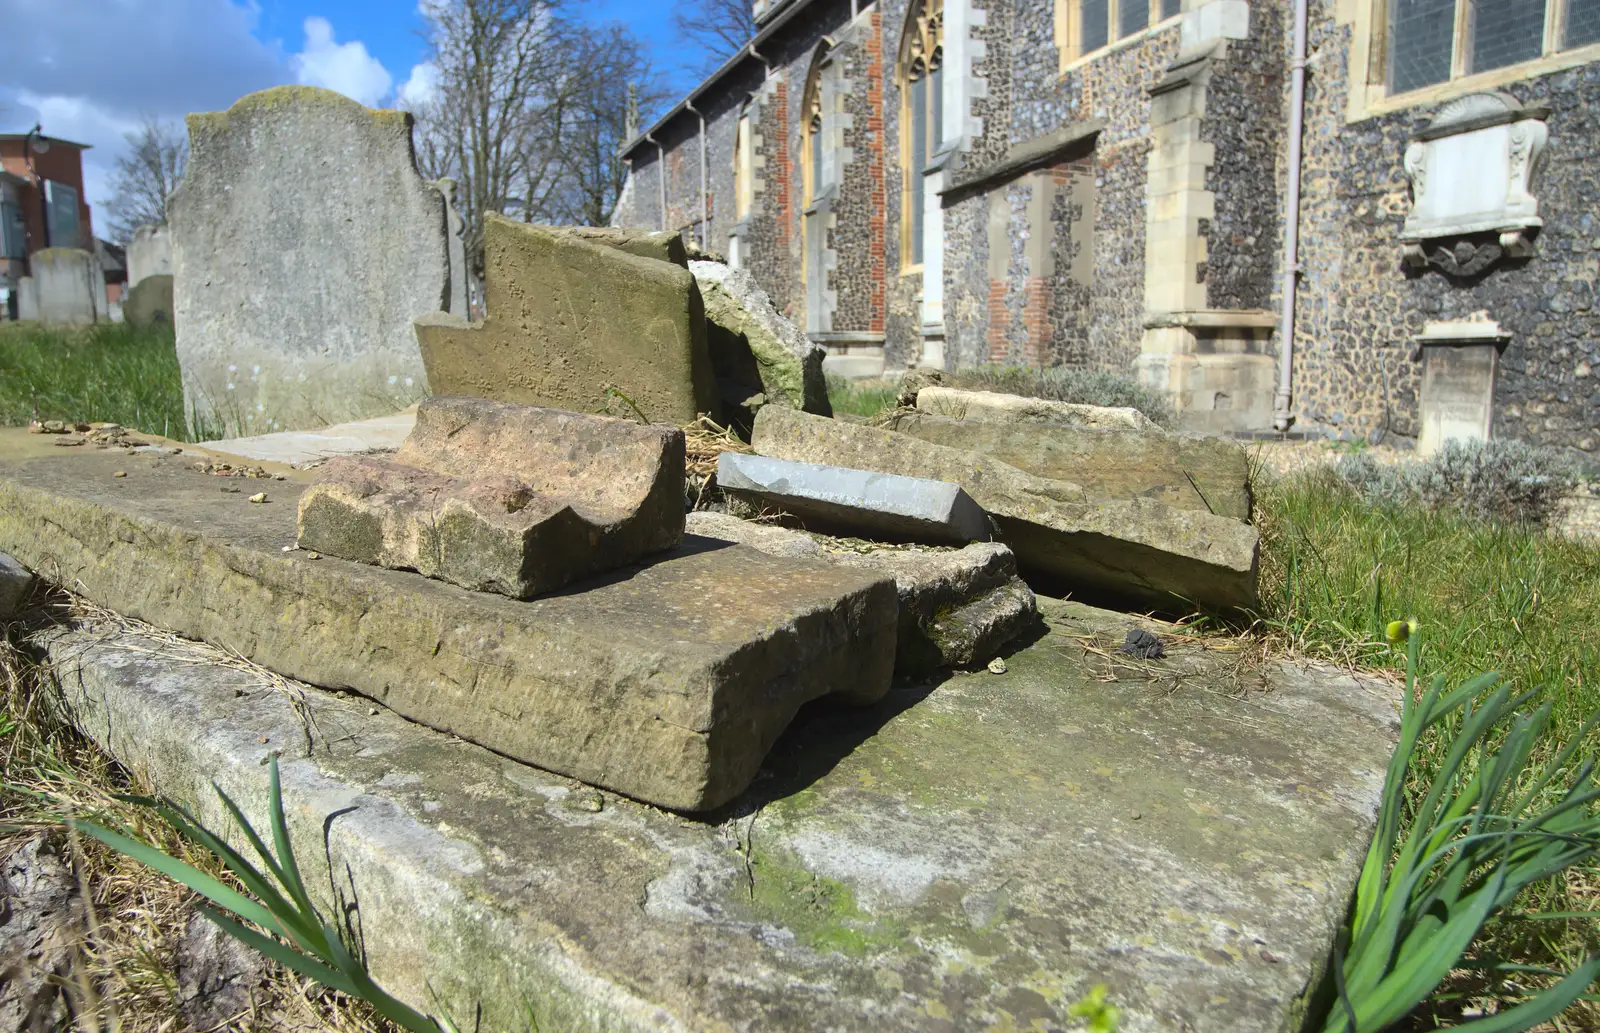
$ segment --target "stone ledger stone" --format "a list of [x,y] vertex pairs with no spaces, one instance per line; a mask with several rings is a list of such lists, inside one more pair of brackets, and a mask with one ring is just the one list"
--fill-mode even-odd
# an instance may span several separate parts
[[108,319],[104,277],[92,252],[76,248],[52,247],[34,252],[29,259],[37,318],[43,325],[87,325]]
[[212,827],[229,826],[213,781],[265,828],[269,753],[279,753],[288,830],[310,891],[328,907],[334,883],[360,901],[366,958],[378,983],[416,1007],[475,1018],[484,1030],[523,1030],[533,1001],[540,1028],[576,1033],[816,1033],[1078,1029],[1069,1008],[1101,982],[1122,1014],[1120,1033],[1278,1033],[1300,1029],[1367,849],[1395,732],[1394,683],[1273,661],[1241,671],[1234,658],[1181,642],[1160,662],[1102,659],[1123,640],[1130,617],[1041,600],[1050,615],[1048,635],[1007,658],[1008,670],[900,688],[866,711],[808,708],[770,755],[756,787],[732,810],[696,822],[585,787],[367,707],[365,701],[171,656],[170,643],[113,631],[48,630],[35,643],[48,652],[71,718],[122,763],[186,802]]
[[1148,499],[1110,499],[1094,497],[1077,484],[1034,476],[986,455],[922,441],[912,435],[770,407],[758,414],[752,444],[761,455],[950,481],[961,485],[996,521],[1026,572],[1062,580],[1076,592],[1090,592],[1123,602],[1175,611],[1197,607],[1225,610],[1255,607],[1258,539],[1255,529],[1230,518],[1170,507]]
[[1038,622],[1034,593],[1017,575],[1015,558],[1008,547],[994,542],[974,542],[959,548],[846,547],[842,542],[800,531],[746,521],[728,514],[702,511],[688,514],[686,529],[691,534],[746,545],[775,556],[817,558],[845,566],[878,571],[894,576],[900,600],[899,629],[895,669],[896,677],[916,676],[942,666],[970,667],[983,664]]
[[33,574],[8,554],[0,553],[0,623],[10,619],[16,614],[27,597],[33,582]]
[[939,481],[728,452],[719,455],[716,472],[718,488],[768,501],[805,520],[844,531],[861,531],[891,539],[944,543],[961,543],[990,538],[992,526],[984,512],[958,485]]
[[958,389],[931,384],[910,391],[909,395],[916,408],[936,415],[981,422],[1027,424],[1054,424],[1109,430],[1135,430],[1158,435],[1166,432],[1136,408],[1098,406],[1021,396],[998,392]]
[[217,643],[285,676],[360,693],[411,719],[485,746],[504,756],[670,808],[699,812],[725,803],[745,789],[771,745],[805,702],[828,694],[856,704],[877,700],[889,687],[897,628],[895,584],[885,575],[799,560],[784,560],[741,547],[684,546],[650,564],[529,603],[470,591],[412,574],[281,549],[295,541],[296,481],[271,482],[265,505],[217,489],[217,478],[195,471],[184,456],[137,457],[90,453],[0,465],[0,548],[103,606],[195,639]]
[[130,289],[123,304],[124,319],[129,325],[142,328],[158,326],[173,327],[174,299],[173,277],[169,274],[151,274]]
[[431,398],[420,404],[415,426],[393,460],[361,456],[336,457],[325,465],[321,479],[299,498],[298,537],[300,547],[363,563],[413,571],[467,588],[525,599],[676,546],[683,531],[684,436],[681,430],[571,412],[475,399]]
[[823,415],[832,415],[822,368],[826,350],[811,341],[794,324],[776,312],[768,296],[749,275],[720,262],[695,261],[688,264],[700,287],[706,310],[708,342],[724,404],[739,405],[751,396],[760,393],[764,404],[784,405]]
[[248,95],[225,111],[188,115],[191,155],[185,177],[169,200],[177,345],[191,427],[215,421],[250,431],[310,428],[394,412],[429,393],[411,321],[451,304],[446,201],[415,169],[409,113],[371,110],[332,91],[306,86],[283,86]]
[[1146,498],[1177,508],[1212,512],[1239,520],[1250,519],[1252,499],[1247,455],[1237,444],[1222,439],[1035,423],[997,423],[923,413],[919,410],[894,414],[888,426],[923,440],[988,455],[1037,476],[1077,483],[1093,494],[1113,498]]
[[702,413],[716,414],[711,367],[706,347],[704,308],[693,276],[682,266],[588,240],[578,234],[525,224],[490,214],[486,219],[487,317],[477,324],[441,314],[417,319],[416,329],[432,390],[438,394],[469,396],[588,412],[607,410],[634,416],[634,410],[607,393],[610,387],[622,392],[649,421],[683,426]]

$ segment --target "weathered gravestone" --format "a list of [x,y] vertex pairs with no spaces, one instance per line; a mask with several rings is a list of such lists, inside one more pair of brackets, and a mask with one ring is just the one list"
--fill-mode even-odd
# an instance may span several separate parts
[[30,261],[38,320],[45,325],[86,325],[109,319],[103,274],[94,255],[89,251],[72,248],[47,248],[34,253]]
[[578,232],[519,223],[490,213],[485,224],[486,310],[483,321],[471,323],[451,313],[419,317],[415,327],[432,389],[437,393],[594,412],[619,404],[608,389],[615,389],[651,422],[686,424],[702,413],[716,413],[702,301],[693,276],[679,263],[668,260],[663,246],[644,238],[639,249],[586,238]]
[[144,278],[130,289],[123,303],[124,320],[130,325],[141,328],[162,325],[173,327],[173,277],[169,274],[154,274]]
[[37,282],[33,277],[22,277],[18,282],[18,321],[34,321],[39,319],[39,314]]
[[171,276],[172,271],[170,234],[165,223],[152,223],[139,227],[126,248],[128,283],[130,290],[150,276],[163,275]]
[[684,526],[684,436],[680,430],[551,409],[458,398],[430,398],[419,406],[416,425],[393,460],[356,456],[334,458],[326,464],[321,480],[300,498],[298,543],[304,548],[365,563],[414,571],[471,589],[525,599],[678,545]]
[[746,428],[756,409],[765,404],[777,404],[823,415],[832,415],[823,372],[824,349],[809,340],[794,324],[775,311],[767,294],[745,273],[720,262],[699,260],[689,263],[705,302],[708,342],[718,389],[728,417]]
[[286,85],[246,96],[227,110],[188,116],[191,152],[186,176],[169,201],[177,346],[190,422],[210,420],[252,429],[309,427],[396,411],[428,392],[411,320],[452,303],[445,199],[415,171],[411,114],[371,110],[326,89]]
[[469,312],[468,276],[465,256],[464,223],[456,208],[457,185],[453,179],[443,178],[433,182],[445,200],[447,215],[447,241],[450,276],[450,301],[447,311],[466,317]]

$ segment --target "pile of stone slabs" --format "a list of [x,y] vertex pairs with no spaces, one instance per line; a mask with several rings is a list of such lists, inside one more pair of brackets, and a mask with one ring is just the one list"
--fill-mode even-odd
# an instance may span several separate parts
[[693,539],[661,559],[530,603],[471,591],[406,573],[293,551],[298,483],[271,482],[265,504],[225,490],[183,456],[94,453],[0,463],[0,549],[41,575],[119,613],[229,648],[284,675],[369,696],[405,717],[482,744],[502,754],[670,808],[696,812],[723,804],[745,788],[767,750],[803,703],[825,695],[867,704],[887,692],[895,649],[897,610],[894,582],[888,576]]
[[280,753],[290,831],[313,893],[327,893],[330,864],[346,900],[354,901],[376,981],[412,1004],[493,1030],[526,1030],[529,1008],[542,1028],[570,1033],[749,1030],[765,1033],[1073,1030],[1069,1007],[1101,982],[1122,1014],[1121,1033],[1277,1033],[1299,1029],[1366,851],[1394,733],[1397,686],[1321,668],[1264,662],[1259,667],[1169,636],[1167,660],[1136,661],[1114,654],[1133,620],[1075,605],[1045,603],[1051,634],[1008,659],[1009,671],[898,689],[868,711],[808,711],[772,752],[754,789],[724,813],[696,822],[571,783],[338,696],[306,688],[302,704],[280,688],[144,637],[62,632],[43,640],[77,724],[156,788],[198,804],[203,822],[228,824],[208,783],[214,780],[264,826],[268,753]]
[[333,458],[299,502],[299,544],[304,548],[367,564],[409,570],[467,588],[526,599],[677,546],[684,527],[685,438],[682,430],[556,409],[499,403],[482,399],[433,397],[420,403],[415,426],[394,457],[353,456]]

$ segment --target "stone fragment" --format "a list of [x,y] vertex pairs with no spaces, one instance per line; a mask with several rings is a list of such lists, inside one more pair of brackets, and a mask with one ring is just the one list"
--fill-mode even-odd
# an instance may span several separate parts
[[1068,587],[1136,605],[1180,612],[1195,607],[1223,610],[1253,608],[1256,602],[1258,536],[1254,529],[1233,519],[1201,511],[1176,509],[1148,499],[1106,499],[1092,496],[1077,484],[1034,476],[989,456],[923,441],[909,434],[822,418],[794,410],[769,407],[758,413],[752,442],[757,453],[779,458],[873,470],[958,483],[992,516],[1026,572],[1062,580]]
[[583,241],[614,248],[639,257],[668,262],[688,269],[687,249],[682,236],[677,233],[636,228],[575,226],[542,226],[544,230]]
[[403,1001],[436,1014],[470,1015],[483,1030],[525,1030],[531,1000],[543,1030],[919,1033],[981,1029],[1081,1029],[1067,1011],[1097,983],[1108,984],[1125,1033],[1280,1033],[1301,1028],[1366,854],[1395,736],[1398,690],[1392,681],[1269,659],[1241,671],[1235,656],[1176,642],[1161,686],[1124,676],[1107,656],[1129,626],[1126,616],[1041,599],[1050,619],[1045,636],[1008,656],[1006,676],[956,677],[894,693],[864,712],[814,707],[797,719],[766,762],[758,788],[719,821],[691,821],[627,799],[575,789],[569,780],[306,685],[291,693],[244,669],[177,658],[162,640],[115,629],[43,629],[31,642],[57,670],[66,713],[117,760],[190,805],[213,828],[230,824],[210,782],[228,792],[258,829],[267,827],[268,753],[279,749],[288,834],[319,906],[333,905],[331,886],[356,888],[372,978]]
[[1049,424],[1110,430],[1130,430],[1159,435],[1167,433],[1136,408],[1128,407],[1106,407],[1021,396],[997,392],[964,390],[930,384],[914,392],[912,404],[918,409],[938,415],[974,421],[1036,425]]
[[163,325],[173,327],[174,298],[173,277],[169,274],[154,274],[146,277],[130,289],[123,302],[124,321],[133,327],[146,328]]
[[705,306],[709,350],[720,393],[725,404],[737,404],[754,395],[762,395],[766,404],[784,405],[823,415],[831,414],[822,366],[826,351],[808,339],[794,324],[776,312],[767,295],[748,274],[716,261],[693,261],[688,265],[699,286]]
[[409,113],[369,109],[332,91],[308,86],[281,86],[245,96],[226,111],[188,115],[191,157],[183,181],[168,199],[177,346],[191,427],[242,422],[251,429],[300,429],[395,412],[428,393],[412,320],[447,307],[451,292],[445,200],[415,169]]
[[1250,519],[1252,499],[1248,458],[1240,446],[1224,439],[1170,435],[1161,431],[1116,430],[1048,423],[1009,423],[943,416],[921,411],[920,400],[940,389],[929,388],[920,393],[918,410],[892,414],[888,426],[922,440],[987,455],[1037,476],[1079,484],[1092,494],[1112,498],[1146,498],[1177,508],[1206,511],[1240,520]]
[[807,521],[846,532],[861,531],[895,540],[959,543],[990,538],[991,524],[981,508],[954,483],[728,452],[718,457],[717,484],[722,490],[763,499]]
[[171,276],[172,272],[170,233],[165,223],[152,223],[138,227],[126,249],[127,282],[130,289],[135,287],[149,277],[158,275]]
[[[704,310],[693,276],[682,266],[588,240],[575,233],[516,222],[490,214],[486,220],[486,317],[473,324],[452,316],[434,315],[417,319],[416,328],[432,392],[591,412],[606,410],[675,425],[689,424],[701,413],[716,413],[712,373],[706,346]],[[632,406],[608,393],[608,387],[622,393]]]
[[466,261],[464,236],[465,224],[458,211],[456,202],[457,188],[455,181],[450,178],[442,178],[432,183],[444,199],[446,208],[446,236],[450,291],[447,312],[466,318],[469,314],[470,304],[468,286],[469,274]]
[[959,548],[879,547],[851,548],[836,540],[786,528],[758,524],[723,513],[697,512],[687,515],[686,532],[693,535],[743,544],[775,556],[823,559],[838,565],[881,572],[895,578],[900,603],[895,672],[898,677],[916,676],[941,666],[977,666],[1038,623],[1033,591],[1017,576],[1015,558],[1007,546],[990,542],[971,543]]
[[109,320],[104,277],[95,255],[89,251],[70,247],[51,247],[34,252],[29,258],[36,317],[43,325],[87,325]]
[[33,581],[33,574],[8,554],[0,552],[0,622],[8,620],[15,616],[27,598]]
[[889,688],[898,620],[894,583],[880,573],[784,559],[740,547],[678,550],[577,590],[524,602],[370,565],[280,550],[294,539],[298,481],[275,482],[276,505],[244,505],[184,456],[155,456],[126,482],[107,476],[121,456],[75,450],[0,464],[0,547],[34,570],[45,569],[86,599],[190,638],[217,643],[287,677],[360,693],[411,719],[490,748],[501,755],[666,807],[693,812],[718,807],[743,791],[766,753],[803,704],[824,695],[863,705],[881,697]]
[[324,466],[321,479],[299,498],[298,543],[303,548],[364,563],[417,572],[464,587],[525,599],[676,546],[683,532],[684,436],[681,430],[559,410],[462,398],[433,398],[419,405],[415,426],[393,460],[359,456],[335,457]]

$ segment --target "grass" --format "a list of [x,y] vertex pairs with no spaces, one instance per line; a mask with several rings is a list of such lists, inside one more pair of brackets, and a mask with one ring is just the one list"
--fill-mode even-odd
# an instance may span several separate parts
[[898,393],[898,384],[880,379],[848,379],[829,374],[826,379],[828,396],[834,413],[869,417],[874,416],[884,409],[895,406]]
[[[1549,705],[1548,727],[1532,750],[1530,763],[1540,764],[1571,743],[1582,759],[1596,756],[1596,742],[1581,740],[1585,719],[1600,708],[1600,547],[1545,534],[1534,526],[1492,522],[1414,507],[1369,505],[1327,468],[1260,484],[1257,496],[1262,545],[1262,621],[1269,637],[1289,651],[1346,665],[1391,668],[1397,663],[1382,634],[1388,617],[1403,616],[1417,621],[1428,637],[1423,669],[1459,686],[1485,671],[1498,671],[1516,691],[1543,688],[1541,701]],[[1600,872],[1591,861],[1525,890],[1513,907],[1490,919],[1468,954],[1472,966],[1456,970],[1427,1007],[1412,1017],[1414,1028],[1454,1021],[1489,1002],[1519,994],[1507,987],[1505,965],[1529,967],[1514,979],[1528,988],[1551,984],[1553,971],[1572,971],[1586,953],[1600,948]],[[1406,825],[1413,821],[1430,784],[1448,761],[1445,743],[1459,721],[1422,736],[1409,777]],[[1575,1006],[1550,1029],[1600,1029],[1600,1008],[1587,1001]],[[1567,918],[1538,918],[1538,914],[1573,915]]]

